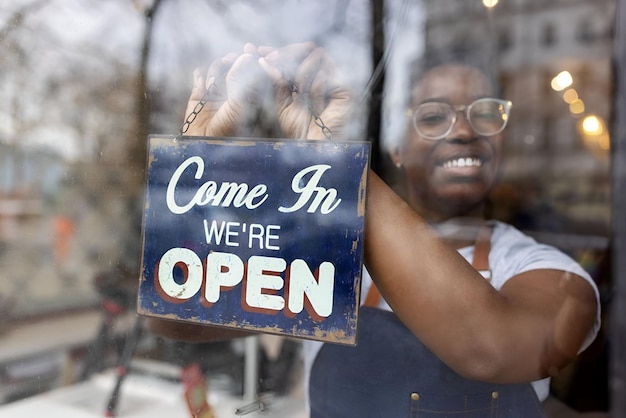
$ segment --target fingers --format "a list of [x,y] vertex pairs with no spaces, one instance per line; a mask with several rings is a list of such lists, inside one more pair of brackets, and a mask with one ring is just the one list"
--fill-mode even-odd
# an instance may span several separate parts
[[254,126],[262,109],[266,107],[266,99],[273,98],[273,111],[283,131],[288,137],[317,139],[326,136],[312,121],[311,114],[321,117],[325,125],[333,131],[333,136],[346,122],[351,96],[350,92],[338,81],[339,73],[334,63],[323,49],[310,42],[277,48],[246,43],[241,54],[229,54],[211,64],[210,68],[195,70],[193,76],[194,83],[186,114],[198,109],[197,103],[204,98],[206,102],[203,109],[198,113],[189,131],[196,135],[225,136],[242,133],[241,128],[249,128]]
[[249,54],[255,55],[258,54],[258,50],[256,46],[254,44],[250,43],[246,43],[244,46],[244,53]]
[[[301,64],[297,78],[298,83],[306,88],[308,92],[310,111],[320,118],[311,123],[308,132],[307,139],[326,139],[331,132],[334,139],[344,138],[352,109],[353,96],[336,65],[329,55],[321,48],[316,48]],[[323,124],[323,129],[319,124]]]
[[292,44],[278,49],[264,46],[257,48],[260,56],[259,63],[262,67],[275,82],[281,84],[285,84],[290,80],[294,80],[299,67],[304,59],[317,47],[314,42],[306,42],[304,43]]
[[303,94],[315,94],[324,97],[324,86],[333,84],[337,72],[335,64],[328,56],[323,48],[317,47],[314,43],[308,42],[307,43],[297,44],[278,49],[267,47],[259,47],[260,60],[259,64],[279,88],[288,88],[291,92],[296,91]]
[[[258,48],[260,57],[259,64],[273,81],[275,86],[275,92],[278,108],[281,109],[292,104],[300,98],[303,105],[307,100],[308,93],[316,71],[320,69],[314,64],[319,61],[314,52],[318,49],[315,43],[311,42],[305,42],[306,43],[293,44],[280,48],[274,48],[266,46],[262,46]],[[304,64],[305,71],[302,70]]]
[[199,101],[205,93],[206,89],[206,84],[205,86],[206,78],[206,74],[207,68],[196,68],[193,72],[193,86],[192,91],[190,96],[190,100],[194,100]]
[[[337,66],[323,48],[310,43],[290,45],[283,48],[259,47],[259,63],[274,82],[279,121],[284,132],[290,137],[314,139],[325,139],[332,131],[332,136],[342,135],[351,107],[352,96],[341,80]],[[319,124],[323,124],[323,130]]]
[[260,66],[256,54],[244,53],[234,62],[226,77],[226,84],[229,100],[245,101],[254,104],[259,104],[263,94],[271,84],[271,81],[266,73]]
[[268,61],[272,62],[277,60],[294,59],[297,61],[301,60],[313,50],[317,45],[313,42],[305,42],[301,43],[295,43],[279,48],[268,46],[258,46],[257,51],[261,57],[265,57]]
[[300,66],[296,75],[296,82],[301,90],[308,93],[308,100],[313,112],[318,115],[325,109],[328,93],[328,87],[335,71],[334,64],[328,58],[325,52],[322,48],[316,48],[305,58]]
[[[194,107],[196,103],[204,98],[209,101],[222,101],[226,97],[225,90],[225,76],[237,58],[237,54],[228,54],[212,63],[208,69],[202,67],[194,69],[193,74],[193,86],[189,101],[188,106]],[[206,92],[210,89],[211,91],[210,95],[204,97]]]
[[230,53],[213,62],[207,71],[205,83],[205,88],[212,90],[208,101],[222,101],[226,100],[228,94],[227,93],[226,79],[227,75],[238,58],[239,56],[234,53]]
[[218,103],[213,103],[214,113],[206,127],[206,135],[213,136],[232,136],[245,135],[252,130],[257,109],[256,102],[259,98],[260,93],[254,85],[254,81],[258,78],[255,74],[261,71],[250,70],[252,66],[256,65],[256,58],[250,54],[242,54],[232,63],[222,83],[218,83],[216,90],[223,91],[223,101],[219,102],[219,106],[214,106]]
[[[186,118],[184,122],[183,129],[185,129],[184,134],[189,135],[204,135],[204,125],[208,117],[206,109],[200,107],[199,103],[204,96],[207,89],[206,84],[206,80],[207,68],[196,68],[193,72],[193,87],[187,105],[185,114]],[[192,120],[192,122],[185,126],[188,120]],[[192,117],[192,113],[197,112],[199,113]]]
[[[196,113],[187,129],[187,135],[231,136],[236,133],[243,134],[253,126],[265,93],[271,85],[271,81],[258,63],[257,47],[252,44],[245,44],[243,54],[228,54],[212,63],[208,69],[197,68],[193,74],[194,84],[187,107],[187,118],[192,113]],[[199,106],[201,100],[203,105]]]

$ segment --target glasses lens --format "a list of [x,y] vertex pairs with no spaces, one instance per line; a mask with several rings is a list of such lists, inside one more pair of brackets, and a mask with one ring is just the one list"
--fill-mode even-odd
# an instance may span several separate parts
[[484,135],[492,135],[498,133],[503,130],[508,120],[509,107],[507,102],[495,99],[479,99],[472,104],[469,113],[470,122],[477,132]]
[[452,108],[447,103],[434,103],[425,103],[418,106],[414,113],[413,122],[418,133],[422,136],[429,139],[438,139],[445,135],[454,121],[455,114]]

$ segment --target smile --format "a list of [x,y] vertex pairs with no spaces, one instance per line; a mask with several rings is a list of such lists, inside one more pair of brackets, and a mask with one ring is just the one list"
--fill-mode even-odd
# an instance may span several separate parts
[[442,165],[445,168],[455,168],[460,167],[458,168],[469,167],[481,167],[483,163],[481,159],[477,158],[467,157],[458,158],[445,161]]

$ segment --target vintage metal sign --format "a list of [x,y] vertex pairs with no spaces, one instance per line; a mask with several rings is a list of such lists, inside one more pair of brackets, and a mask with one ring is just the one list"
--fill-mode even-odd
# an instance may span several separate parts
[[368,142],[221,139],[217,138],[184,138],[177,141],[171,136],[152,136],[149,140],[149,157],[143,231],[143,257],[137,311],[143,315],[314,339],[345,344],[355,344],[362,266],[366,189],[370,154]]

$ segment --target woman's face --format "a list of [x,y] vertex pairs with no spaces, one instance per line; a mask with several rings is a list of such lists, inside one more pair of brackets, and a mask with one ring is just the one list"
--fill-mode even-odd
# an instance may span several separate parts
[[[456,115],[456,121],[449,132],[444,138],[434,141],[423,138],[409,121],[403,144],[393,156],[394,162],[404,167],[407,183],[409,203],[419,210],[425,211],[424,215],[436,217],[445,217],[466,215],[480,207],[486,196],[497,181],[502,143],[502,133],[489,136],[482,135],[476,132],[469,123],[463,111],[458,111]],[[423,103],[433,101],[446,103],[455,108],[469,105],[477,99],[493,96],[493,90],[486,76],[476,69],[459,65],[437,67],[426,73],[413,92],[412,101],[413,108]]]

